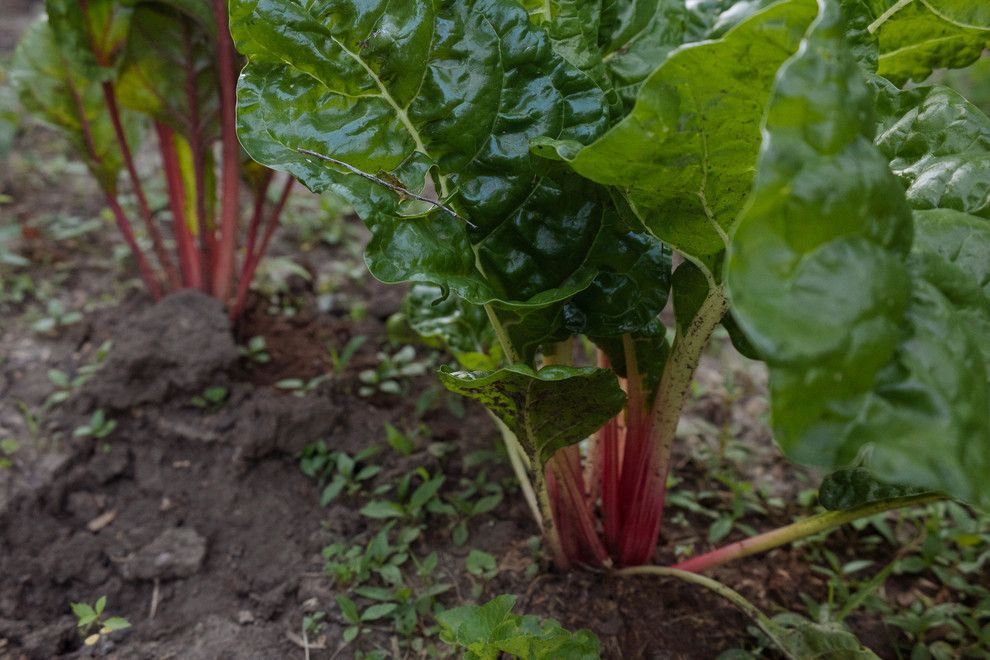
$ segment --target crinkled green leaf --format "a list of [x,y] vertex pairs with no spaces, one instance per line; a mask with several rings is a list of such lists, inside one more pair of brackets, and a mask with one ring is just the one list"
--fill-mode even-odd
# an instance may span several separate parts
[[496,371],[476,373],[441,371],[440,378],[444,385],[453,392],[481,402],[512,430],[532,459],[543,465],[561,448],[580,442],[621,411],[626,399],[612,370],[554,366],[535,371],[523,365],[512,365]]
[[717,41],[705,42],[680,49],[644,82],[631,115],[590,146],[581,149],[559,141],[539,141],[534,148],[539,154],[566,159],[578,173],[597,182],[622,189],[643,222],[658,238],[691,255],[714,255],[725,249],[725,238],[751,187],[755,160],[760,146],[759,124],[778,67],[796,51],[801,38],[816,12],[814,0],[786,0],[753,15]]
[[[231,28],[238,47],[250,60],[239,84],[239,134],[247,151],[265,165],[290,172],[315,191],[331,187],[346,196],[374,232],[367,259],[374,274],[384,281],[412,280],[436,283],[475,303],[499,300],[524,306],[540,306],[564,299],[587,287],[596,273],[589,260],[607,211],[607,201],[572,174],[551,173],[527,153],[529,141],[544,135],[590,143],[607,128],[608,112],[603,92],[591,78],[556,54],[546,32],[531,24],[525,9],[510,0],[472,0],[447,4],[328,1],[303,3],[268,0],[237,0],[231,4]],[[462,217],[437,209],[430,211],[348,168],[395,183],[411,193],[438,197]]]
[[615,232],[613,246],[603,250],[599,266],[600,272],[588,288],[575,296],[564,308],[564,325],[572,333],[593,336],[614,336],[629,333],[639,333],[653,325],[666,304],[670,286],[671,268],[671,251],[654,237],[646,232],[631,232],[623,234]]
[[[990,34],[984,30],[963,27],[944,18],[931,10],[938,3],[916,0],[902,7],[892,14],[887,13],[896,6],[898,0],[866,0],[875,20],[873,24],[879,47],[878,73],[899,85],[911,80],[922,81],[936,68],[962,68],[977,60],[990,40]],[[966,3],[982,4],[971,0],[961,0]]]
[[894,484],[880,481],[866,468],[845,468],[827,475],[823,480],[819,490],[819,503],[828,510],[846,510],[874,502],[911,496],[923,493],[924,489],[915,486]]
[[877,656],[867,648],[847,629],[840,623],[815,623],[799,615],[791,613],[782,613],[769,621],[774,640],[789,657],[804,660],[828,660],[841,658],[845,660],[876,660]]
[[482,308],[454,296],[444,297],[441,288],[425,285],[415,285],[410,290],[403,302],[401,318],[420,339],[433,346],[450,350],[461,365],[467,369],[492,369],[497,367],[502,355],[487,315]]
[[463,649],[467,659],[497,660],[504,653],[528,660],[555,660],[562,657],[571,660],[597,660],[600,656],[598,639],[589,630],[581,630],[574,633],[565,630],[554,620],[541,621],[533,616],[512,614],[517,598],[511,595],[500,595],[485,605],[453,608],[436,615],[441,627],[441,638],[448,644]]
[[[89,78],[68,64],[69,54],[63,52],[47,20],[41,19],[30,28],[17,47],[10,72],[11,81],[24,108],[61,130],[75,150],[87,165],[103,189],[112,192],[116,189],[118,175],[124,164],[109,115],[106,111],[100,80]],[[135,117],[129,113],[123,113],[122,120],[129,134],[136,133],[137,123]],[[83,126],[88,127],[91,139],[87,139]]]
[[941,18],[960,26],[985,30],[990,30],[990,4],[979,0],[922,0],[927,7]]
[[886,88],[880,90],[880,126],[875,143],[889,160],[892,169],[906,185],[908,202],[916,209],[950,208],[990,219],[990,118],[956,92],[944,87],[921,87],[902,92]]
[[621,113],[619,98],[612,88],[598,40],[601,20],[602,0],[521,0],[533,22],[547,30],[558,54],[591,77],[605,92],[614,113]]
[[[193,19],[159,5],[145,3],[136,9],[117,87],[121,103],[133,109],[150,115],[173,128],[189,140],[198,140],[203,145],[219,134],[219,101],[215,64],[215,44]],[[196,92],[195,105],[191,105],[187,90],[191,86]]]
[[913,485],[984,505],[990,503],[985,476],[990,473],[990,390],[986,354],[990,314],[985,289],[990,261],[990,222],[952,210],[920,211],[913,219],[899,182],[874,144],[872,98],[843,39],[843,25],[837,6],[827,3],[800,52],[781,71],[767,115],[755,189],[734,236],[727,267],[729,288],[737,320],[770,366],[773,415],[777,442],[796,461],[832,468],[861,464],[883,481]]
[[702,39],[709,26],[699,11],[688,9],[684,0],[611,0],[603,3],[598,39],[607,72],[627,111],[632,108],[641,85],[667,57],[670,52],[685,43]]
[[115,0],[46,0],[46,9],[52,30],[56,36],[59,47],[67,59],[69,67],[88,78],[99,80],[112,78],[114,69],[118,64],[128,38],[132,9]]

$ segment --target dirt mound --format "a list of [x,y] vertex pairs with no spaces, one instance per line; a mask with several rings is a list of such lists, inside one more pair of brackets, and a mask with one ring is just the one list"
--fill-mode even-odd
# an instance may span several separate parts
[[237,361],[239,356],[233,337],[229,320],[221,303],[197,291],[185,290],[168,296],[118,329],[110,355],[103,367],[87,388],[87,394],[94,407],[112,410],[126,410],[138,405],[165,401],[179,394],[197,393],[207,386],[226,384],[226,374]]

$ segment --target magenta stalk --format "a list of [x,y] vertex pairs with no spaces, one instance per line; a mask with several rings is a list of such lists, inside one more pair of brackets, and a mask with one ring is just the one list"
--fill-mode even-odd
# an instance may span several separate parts
[[848,510],[825,512],[760,535],[742,540],[692,558],[674,565],[674,569],[693,573],[702,572],[721,565],[733,560],[760,553],[824,532],[830,531],[855,520],[896,509],[927,504],[946,499],[943,495],[931,493],[879,501],[862,505]]

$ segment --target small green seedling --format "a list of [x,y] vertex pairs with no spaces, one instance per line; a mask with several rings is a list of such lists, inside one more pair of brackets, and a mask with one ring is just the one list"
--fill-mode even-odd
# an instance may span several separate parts
[[319,441],[304,448],[300,461],[300,468],[307,476],[317,479],[322,489],[320,500],[321,506],[327,506],[342,494],[354,495],[362,491],[365,485],[381,471],[381,466],[366,464],[381,451],[379,446],[371,446],[352,456],[344,452],[329,452],[325,441]]
[[0,469],[10,468],[13,464],[12,457],[20,448],[20,444],[17,440],[10,438],[7,438],[0,440]]
[[103,638],[114,632],[126,629],[131,627],[130,622],[121,617],[103,617],[107,599],[106,596],[101,596],[93,606],[86,603],[80,602],[71,603],[71,609],[77,620],[77,626],[86,646],[94,646]]
[[117,421],[107,418],[105,413],[102,409],[98,409],[92,415],[88,423],[75,429],[73,433],[74,437],[90,437],[98,439],[103,439],[110,435],[117,427]]
[[504,654],[529,660],[554,660],[560,658],[571,660],[596,660],[600,658],[599,641],[588,629],[573,633],[566,630],[555,620],[540,621],[534,616],[521,616],[512,613],[517,597],[510,595],[501,595],[484,605],[461,607],[445,611],[437,616],[441,629],[441,640],[464,653],[466,658],[493,660]]
[[[421,467],[404,475],[398,481],[394,489],[395,500],[374,500],[370,502],[361,509],[361,513],[367,517],[376,519],[403,518],[410,520],[419,520],[424,516],[433,502],[439,499],[439,492],[445,481],[445,477],[442,473],[432,477],[425,468]],[[412,481],[415,476],[421,481],[418,486],[412,488]]]
[[415,449],[415,444],[412,438],[400,431],[392,424],[387,421],[384,426],[386,433],[386,440],[390,447],[402,456],[408,456],[412,454]]
[[221,386],[214,386],[206,389],[200,394],[192,397],[191,402],[195,407],[205,410],[213,411],[219,409],[227,400],[229,396],[229,392],[228,388]]
[[295,396],[300,397],[304,397],[316,390],[319,386],[330,377],[327,375],[321,375],[308,380],[297,378],[291,378],[278,381],[275,385],[276,388],[290,392]]
[[255,364],[268,364],[271,360],[271,356],[268,351],[266,341],[263,336],[254,336],[244,345],[237,348],[242,357]]
[[75,324],[82,320],[82,314],[77,311],[67,311],[58,300],[52,299],[47,302],[45,315],[30,326],[37,332],[45,334],[52,334],[62,328]]
[[391,355],[385,352],[381,352],[377,355],[379,362],[376,368],[363,370],[359,375],[359,379],[362,384],[358,392],[361,397],[370,397],[377,392],[396,395],[402,393],[403,389],[400,380],[420,376],[428,373],[431,367],[431,360],[417,360],[415,348],[411,345],[407,345]]
[[484,591],[485,585],[497,576],[499,571],[497,558],[489,553],[476,549],[472,549],[465,561],[465,567],[467,571],[474,579],[472,586],[472,598],[476,599],[481,597]]
[[334,344],[327,344],[327,352],[330,358],[334,375],[339,377],[345,372],[348,365],[356,353],[366,341],[367,337],[363,335],[357,335],[350,338],[340,351]]

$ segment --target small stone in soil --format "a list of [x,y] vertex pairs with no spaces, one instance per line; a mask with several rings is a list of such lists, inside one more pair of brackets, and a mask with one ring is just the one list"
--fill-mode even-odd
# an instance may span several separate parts
[[190,527],[168,529],[121,564],[121,573],[125,578],[133,580],[143,580],[183,578],[196,574],[202,566],[206,554],[207,540]]
[[238,611],[237,620],[240,625],[248,625],[254,623],[255,619],[251,611],[247,610]]

